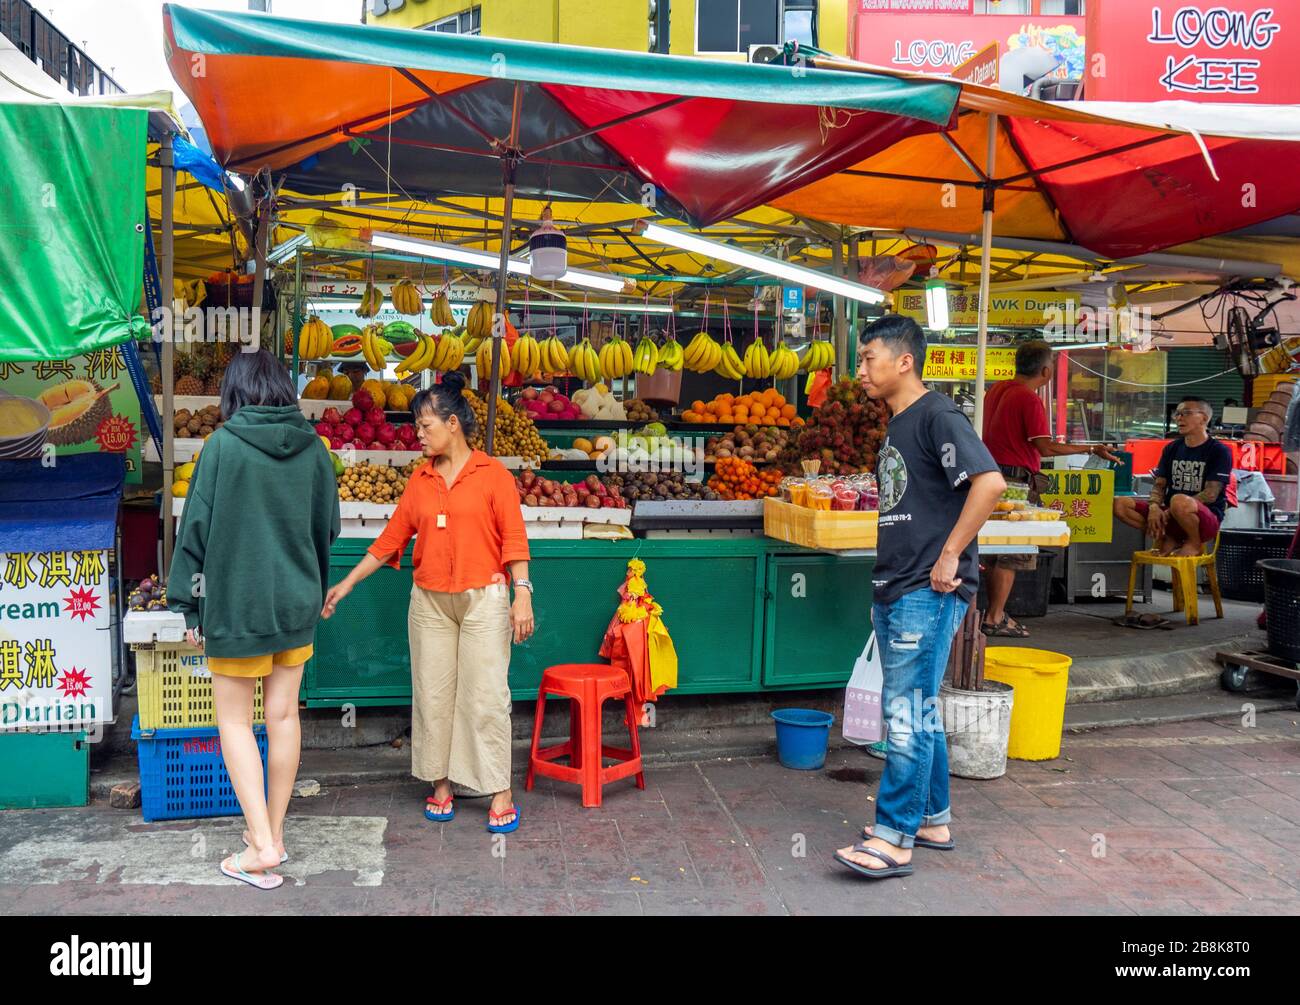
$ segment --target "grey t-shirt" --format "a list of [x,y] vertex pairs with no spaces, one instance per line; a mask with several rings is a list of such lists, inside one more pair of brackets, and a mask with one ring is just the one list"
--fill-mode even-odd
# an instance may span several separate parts
[[[963,413],[945,396],[931,390],[890,420],[887,437],[878,455],[876,471],[880,492],[877,556],[873,580],[875,601],[888,604],[908,593],[929,586],[930,574],[964,505],[970,478],[999,468]],[[959,559],[956,575],[962,580],[957,593],[969,602],[978,590],[978,546],[973,539]]]

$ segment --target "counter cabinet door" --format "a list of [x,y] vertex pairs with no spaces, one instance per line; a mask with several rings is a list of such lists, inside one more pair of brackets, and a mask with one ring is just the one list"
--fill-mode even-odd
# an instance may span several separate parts
[[846,559],[827,555],[773,556],[768,560],[767,603],[765,625],[763,683],[768,686],[818,685],[839,686],[846,684],[870,634],[871,576],[875,560],[867,558]]

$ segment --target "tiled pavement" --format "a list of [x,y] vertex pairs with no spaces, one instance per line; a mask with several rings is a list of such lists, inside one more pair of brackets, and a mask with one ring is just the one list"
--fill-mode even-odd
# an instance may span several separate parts
[[915,876],[871,884],[836,866],[830,858],[871,815],[870,797],[881,765],[857,750],[835,752],[822,773],[791,772],[766,758],[654,767],[643,793],[622,782],[608,790],[603,808],[583,811],[572,788],[543,781],[533,794],[517,789],[525,821],[518,834],[495,840],[483,830],[484,802],[461,799],[455,822],[434,826],[421,817],[425,789],[418,783],[340,788],[294,802],[288,838],[293,860],[282,871],[296,881],[265,897],[216,875],[218,855],[237,841],[237,820],[143,825],[137,813],[95,805],[85,810],[0,813],[0,899],[12,913],[166,913],[459,914],[468,913],[763,914],[1300,914],[1300,736],[1294,711],[1262,714],[1251,729],[1229,720],[1111,729],[1066,738],[1062,759],[1041,763],[1012,762],[1007,777],[991,782],[953,781],[956,852],[917,851]]

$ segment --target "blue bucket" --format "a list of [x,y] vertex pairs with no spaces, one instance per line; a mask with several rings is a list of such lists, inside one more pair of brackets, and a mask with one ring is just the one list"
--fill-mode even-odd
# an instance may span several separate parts
[[778,758],[783,767],[799,770],[820,770],[824,765],[828,748],[830,728],[835,719],[830,713],[798,708],[774,710],[771,714],[776,723],[776,734]]

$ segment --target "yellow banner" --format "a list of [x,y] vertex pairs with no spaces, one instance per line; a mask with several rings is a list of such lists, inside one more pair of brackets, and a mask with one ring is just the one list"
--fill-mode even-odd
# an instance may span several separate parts
[[1108,543],[1112,540],[1113,523],[1114,469],[1086,469],[1062,470],[1044,469],[1042,473],[1049,479],[1049,491],[1042,494],[1042,505],[1059,510],[1071,530],[1071,543],[1089,542]]
[[[932,345],[927,348],[922,380],[944,382],[975,381],[978,356],[976,347],[966,346]],[[991,382],[1009,379],[1015,374],[1015,349],[1007,347],[993,347],[985,350],[986,381]]]
[[[995,327],[1022,327],[1041,328],[1052,324],[1061,325],[1067,319],[1077,317],[1080,304],[1080,295],[1071,293],[1048,292],[1012,292],[990,295],[988,325]],[[948,290],[949,326],[977,326],[979,306],[978,292]],[[924,290],[897,290],[894,294],[896,312],[922,322],[926,321],[926,299]]]

